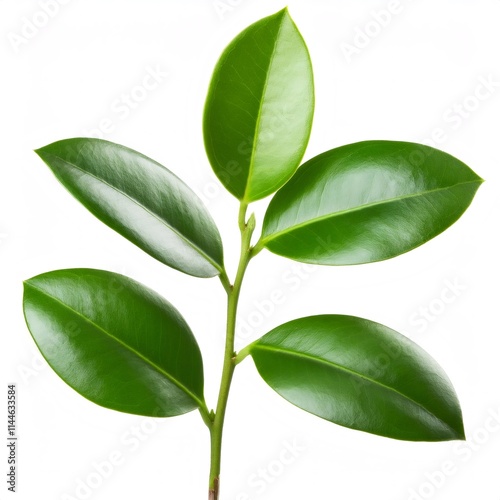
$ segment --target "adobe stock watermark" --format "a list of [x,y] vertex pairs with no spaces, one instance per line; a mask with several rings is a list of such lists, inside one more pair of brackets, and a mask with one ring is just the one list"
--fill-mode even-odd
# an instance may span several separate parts
[[225,19],[226,15],[232,13],[239,6],[245,1],[243,0],[214,0],[212,3],[214,9],[217,15],[222,22]]
[[278,453],[264,466],[260,466],[248,476],[247,483],[247,489],[238,493],[235,497],[235,500],[250,500],[262,494],[278,480],[296,462],[307,449],[304,445],[298,442],[296,438],[282,442],[282,446]]
[[467,441],[457,443],[453,449],[453,457],[444,461],[438,468],[425,474],[423,480],[419,486],[409,489],[407,500],[427,500],[434,497],[447,484],[450,479],[458,474],[464,466],[480,452],[488,442],[498,434],[500,430],[500,407],[489,410],[488,415],[481,426],[477,428],[467,437]]
[[41,372],[45,371],[48,365],[39,352],[33,352],[32,356],[29,362],[26,362],[18,365],[17,371],[22,381],[25,385],[28,385],[34,381],[34,379],[37,379]]
[[376,10],[371,10],[370,19],[359,25],[354,28],[354,34],[349,42],[345,41],[340,44],[340,48],[347,63],[351,63],[353,59],[358,56],[367,48],[372,44],[374,40],[380,36],[382,32],[390,26],[394,19],[400,15],[405,10],[405,4],[411,3],[411,0],[402,1],[400,0],[390,0],[384,9]]
[[135,453],[158,429],[159,425],[157,421],[153,418],[145,417],[139,422],[131,426],[120,436],[119,445],[114,449],[98,460],[92,461],[87,471],[75,479],[75,485],[72,493],[64,493],[60,496],[60,500],[85,500],[90,499],[97,490],[121,467],[129,460],[131,455]]
[[[320,266],[313,264],[293,262],[287,270],[281,275],[281,283],[287,287],[272,288],[265,299],[254,300],[252,309],[248,312],[240,312],[236,328],[235,335],[236,340],[241,341],[246,341],[255,333],[256,329],[261,328],[269,318],[273,315],[276,308],[284,303],[287,299],[290,293],[295,293],[301,288],[303,283],[310,278],[312,274],[319,270]],[[332,235],[316,238],[316,245],[310,259],[314,261],[314,257],[320,257],[326,252],[330,252],[335,242]]]
[[425,304],[419,306],[417,311],[412,314],[409,318],[410,325],[420,334],[425,332],[429,327],[433,323],[441,316],[445,313],[447,309],[451,304],[455,303],[462,294],[467,291],[467,286],[462,282],[460,278],[456,277],[452,279],[445,279],[443,286],[437,296]]
[[[46,371],[48,365],[46,360],[42,356],[39,351],[37,351],[32,353],[31,359],[27,362],[22,363],[17,366],[17,372],[24,385],[29,385],[37,379],[40,375]],[[64,330],[65,334],[68,338],[73,338],[79,335],[81,332],[80,326],[76,322],[71,320],[65,324]],[[52,349],[56,351],[60,346],[59,339],[52,339],[51,344],[47,343],[47,349]]]
[[17,54],[24,47],[39,34],[41,30],[48,26],[52,20],[58,15],[62,7],[70,3],[72,0],[40,0],[37,2],[38,8],[34,13],[27,17],[25,16],[21,18],[21,24],[17,32],[8,32],[7,38],[13,51]]
[[117,124],[124,121],[140,106],[149,98],[152,93],[168,80],[170,72],[162,68],[159,63],[154,66],[147,66],[142,77],[128,91],[123,92],[112,101],[110,105],[110,111],[107,115],[100,119],[96,126],[83,131],[83,134],[88,137],[103,138],[107,135],[112,133],[116,130]]
[[467,92],[464,96],[449,106],[442,112],[440,124],[432,129],[430,133],[420,142],[432,147],[438,147],[448,140],[453,132],[457,131],[469,120],[477,113],[484,103],[492,98],[497,94],[500,87],[500,79],[495,75],[491,73],[487,75],[478,75],[471,91]]
[[[30,360],[20,363],[17,367],[17,372],[24,385],[29,385],[37,379],[43,373],[47,370],[48,364],[39,351],[33,351]],[[124,286],[115,279],[111,279],[108,284],[108,289],[102,290],[102,294],[99,299],[101,304],[104,306],[115,297],[121,293]],[[80,324],[73,320],[70,320],[65,323],[63,330],[66,337],[72,339],[79,336],[82,332]],[[51,341],[47,343],[47,349],[57,351],[61,344],[59,338],[55,337],[51,337]],[[119,274],[126,274],[127,267],[123,266],[118,266],[113,271]]]
[[245,312],[241,313],[237,323],[236,332],[236,339],[242,341],[246,341],[260,328],[271,318],[277,308],[286,302],[290,293],[296,293],[302,286],[303,282],[309,279],[312,274],[318,270],[319,266],[308,264],[295,262],[281,275],[281,283],[285,286],[276,287],[270,290],[265,297],[253,301],[250,309]]
[[[236,152],[235,157],[226,163],[224,171],[219,169],[218,173],[220,182],[210,181],[206,183],[198,194],[203,201],[207,206],[217,198],[225,190],[221,183],[225,185],[229,183],[232,178],[242,174],[244,166],[249,164],[254,153],[254,143],[255,137],[248,137],[239,143]],[[294,111],[292,107],[284,105],[279,109],[267,114],[265,124],[260,123],[259,140],[260,146],[266,146],[266,144],[272,143],[281,135],[286,132],[285,126],[294,120]]]
[[[419,307],[418,311],[412,314],[409,320],[411,325],[416,327],[419,333],[423,333],[427,328],[443,314],[448,306],[456,301],[467,288],[457,277],[453,279],[445,279],[443,287],[437,296],[425,305]],[[391,369],[392,363],[396,360],[400,358],[403,348],[400,343],[385,343],[380,345],[380,351],[376,356],[372,356],[370,360],[366,360],[367,370],[367,374],[370,378],[377,379],[381,378],[386,371]],[[357,380],[355,385],[358,394],[364,393],[364,385],[361,380]],[[410,340],[413,335],[406,335]]]

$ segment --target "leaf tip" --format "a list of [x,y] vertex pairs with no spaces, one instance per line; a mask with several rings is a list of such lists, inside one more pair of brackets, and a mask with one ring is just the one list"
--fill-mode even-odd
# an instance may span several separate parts
[[27,293],[28,295],[31,288],[32,290],[32,286],[30,282],[30,278],[22,281],[23,292],[22,297],[22,302],[23,310],[25,309],[26,305],[27,297]]
[[32,288],[33,286],[32,282],[33,278],[29,278],[22,281],[23,289],[25,292],[26,290],[26,289],[30,287]]
[[466,437],[464,425],[463,420],[461,413],[461,409],[460,411],[459,409],[460,415],[453,424],[451,422],[449,425],[449,429],[451,430],[452,434],[450,440],[466,441]]
[[461,441],[465,441],[467,440],[465,431],[464,426],[462,421],[460,421],[460,426],[457,430],[456,435],[456,439]]
[[287,17],[291,18],[289,11],[289,7],[287,6],[285,6],[285,7],[276,13],[276,17]]
[[47,146],[44,146],[33,150],[38,156],[40,158],[45,161],[45,160],[47,153],[47,149],[46,151]]

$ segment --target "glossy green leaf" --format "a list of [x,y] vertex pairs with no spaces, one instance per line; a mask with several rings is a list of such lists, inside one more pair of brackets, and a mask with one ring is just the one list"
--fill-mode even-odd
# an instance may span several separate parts
[[311,61],[304,41],[286,9],[253,24],[237,36],[224,51],[215,68],[206,101],[203,126],[206,151],[213,169],[223,184],[234,196],[247,202],[262,198],[274,192],[288,180],[298,166],[305,151],[311,130],[314,107],[314,91]]
[[249,349],[261,376],[280,395],[295,405],[311,413],[343,426],[401,440],[418,441],[441,441],[465,438],[460,406],[453,388],[445,373],[427,353],[405,337],[378,323],[350,316],[324,315],[298,319],[279,326],[251,345]]
[[335,265],[360,264],[388,259],[408,251],[426,242],[446,229],[459,218],[470,204],[482,180],[466,165],[448,154],[430,147],[412,143],[385,141],[368,141],[348,145],[326,152],[305,163],[285,186],[273,198],[265,215],[262,237],[256,249],[264,247],[277,254],[308,263]]
[[223,256],[221,239],[214,221],[196,194],[177,177],[158,163],[131,149],[104,140],[84,138],[74,138],[53,143],[36,151],[64,186],[95,216],[155,258],[165,264],[188,274],[200,277],[209,277],[221,274],[223,267]]
[[49,364],[62,379],[80,394],[99,405],[116,410],[134,414],[161,417],[173,416],[185,413],[204,405],[203,386],[203,366],[200,350],[189,327],[176,309],[158,294],[139,283],[122,275],[94,269],[70,269],[51,272],[34,277],[25,282],[23,304],[27,325],[38,347]]

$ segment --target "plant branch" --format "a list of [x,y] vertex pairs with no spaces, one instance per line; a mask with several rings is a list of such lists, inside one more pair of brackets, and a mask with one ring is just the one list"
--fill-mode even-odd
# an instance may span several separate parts
[[244,348],[239,351],[233,358],[234,364],[237,365],[245,359],[250,353],[250,349],[252,345],[251,343]]
[[250,249],[252,235],[255,228],[255,219],[253,215],[245,222],[247,203],[241,202],[238,219],[238,223],[241,234],[241,249],[239,262],[234,284],[228,288],[227,321],[226,337],[223,369],[218,400],[214,419],[210,428],[211,438],[211,463],[209,483],[209,500],[218,500],[219,490],[219,480],[221,460],[222,435],[225,415],[231,382],[235,366],[234,357],[234,343],[237,309],[241,287],[247,266],[251,258]]
[[212,420],[210,416],[210,412],[209,412],[207,407],[205,406],[199,408],[199,411],[204,422],[210,430],[213,424]]
[[262,235],[261,237],[257,242],[250,250],[250,258],[253,258],[264,248],[263,241]]
[[219,276],[219,278],[224,288],[228,294],[231,292],[232,286],[230,283],[230,282],[225,269],[223,269],[223,270]]

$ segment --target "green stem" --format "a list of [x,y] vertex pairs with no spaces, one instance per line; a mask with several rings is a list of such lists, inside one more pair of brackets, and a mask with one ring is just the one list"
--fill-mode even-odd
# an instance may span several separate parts
[[248,224],[245,220],[247,204],[241,202],[238,220],[241,234],[241,250],[239,262],[234,284],[226,288],[228,292],[226,338],[223,369],[218,400],[215,415],[210,429],[211,437],[211,462],[209,484],[209,500],[219,500],[219,480],[221,464],[221,454],[223,427],[230,387],[235,366],[234,342],[237,310],[241,287],[247,266],[251,258],[250,247],[252,234],[255,227],[255,220],[253,216],[249,219]]

